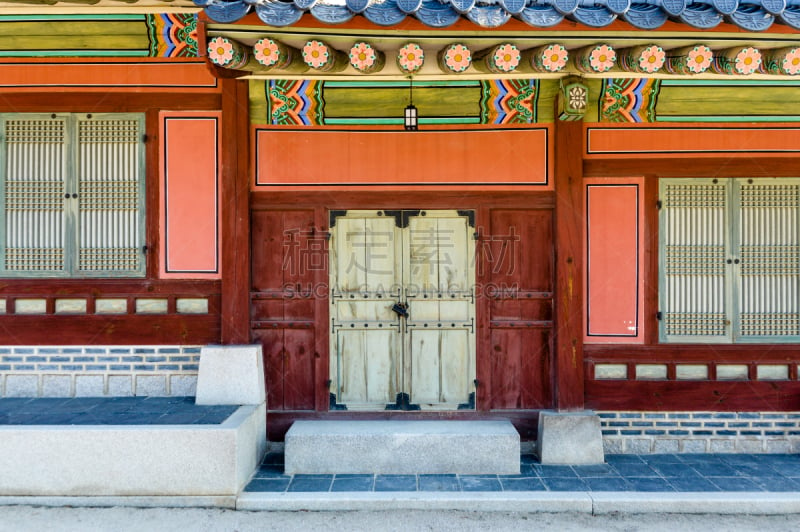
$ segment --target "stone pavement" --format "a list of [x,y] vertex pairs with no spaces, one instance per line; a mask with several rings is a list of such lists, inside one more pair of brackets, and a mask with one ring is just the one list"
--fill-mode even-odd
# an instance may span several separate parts
[[606,464],[586,466],[557,466],[539,464],[534,455],[521,455],[521,474],[517,475],[298,475],[288,476],[283,474],[283,454],[269,452],[244,491],[272,493],[315,492],[480,492],[668,492],[800,492],[800,455],[770,454],[692,454],[606,455]]

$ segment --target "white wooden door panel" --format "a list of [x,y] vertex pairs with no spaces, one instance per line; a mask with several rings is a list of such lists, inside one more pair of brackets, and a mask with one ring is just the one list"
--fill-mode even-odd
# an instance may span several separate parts
[[474,398],[475,360],[474,321],[474,243],[470,215],[451,211],[348,211],[331,220],[331,314],[332,318],[331,365],[332,390],[338,404],[350,409],[384,409],[390,403],[401,404],[403,394],[414,408],[451,409],[462,407]]

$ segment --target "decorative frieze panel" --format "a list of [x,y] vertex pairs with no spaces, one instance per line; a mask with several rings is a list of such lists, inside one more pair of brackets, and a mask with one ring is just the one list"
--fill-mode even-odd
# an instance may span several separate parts
[[[257,124],[296,126],[339,125],[384,125],[401,123],[403,107],[409,102],[409,82],[355,81],[270,80],[266,82],[256,81],[251,82],[251,120]],[[528,124],[540,122],[537,110],[541,81],[532,79],[495,79],[436,82],[414,81],[413,86],[414,104],[419,108],[422,124]]]
[[[499,77],[533,73],[540,74],[568,75],[578,73],[595,77],[620,73],[651,77],[666,75],[699,75],[707,72],[722,76],[776,75],[789,76],[800,74],[800,48],[775,45],[774,49],[744,45],[732,48],[712,47],[704,43],[672,48],[667,43],[651,43],[618,49],[611,39],[587,45],[567,40],[542,45],[525,37],[516,41],[499,41],[488,47],[479,48],[466,39],[443,44],[425,37],[416,42],[390,36],[371,42],[356,39],[349,41],[337,35],[326,35],[326,40],[314,39],[299,42],[296,36],[285,34],[265,36],[254,31],[256,39],[237,33],[238,41],[219,30],[212,30],[209,37],[208,58],[216,66],[247,71],[256,76],[278,77],[282,74],[306,73],[313,77],[362,75],[368,74],[419,79],[447,76],[484,77],[489,74]],[[435,57],[436,61],[426,62],[426,57]],[[385,61],[385,57],[394,57],[396,61]]]

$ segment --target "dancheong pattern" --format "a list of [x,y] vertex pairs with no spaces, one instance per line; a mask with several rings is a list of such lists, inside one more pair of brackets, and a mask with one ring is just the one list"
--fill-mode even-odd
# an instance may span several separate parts
[[488,124],[523,124],[536,122],[536,102],[538,95],[538,80],[522,79],[509,79],[507,80],[494,80],[482,81],[481,122]]
[[655,109],[660,86],[660,81],[656,79],[604,79],[599,104],[600,111],[599,121],[604,122],[613,122],[617,123],[624,122],[634,123],[645,122],[653,122],[657,119]]
[[308,80],[272,80],[267,82],[268,108],[268,123],[275,125],[300,125],[305,126],[322,125],[323,121],[321,113],[322,105],[321,95],[322,83],[318,81]]
[[153,57],[198,57],[197,21],[196,15],[181,13],[163,13],[161,14],[147,14],[146,19],[150,44],[149,55]]

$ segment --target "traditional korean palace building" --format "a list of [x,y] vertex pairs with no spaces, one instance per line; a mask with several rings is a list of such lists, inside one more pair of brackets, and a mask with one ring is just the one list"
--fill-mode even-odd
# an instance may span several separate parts
[[91,1],[0,1],[0,397],[194,395],[202,346],[256,344],[263,348],[269,440],[280,441],[296,419],[510,419],[524,440],[535,440],[540,411],[590,411],[599,416],[606,452],[800,452],[800,0],[99,0]]

